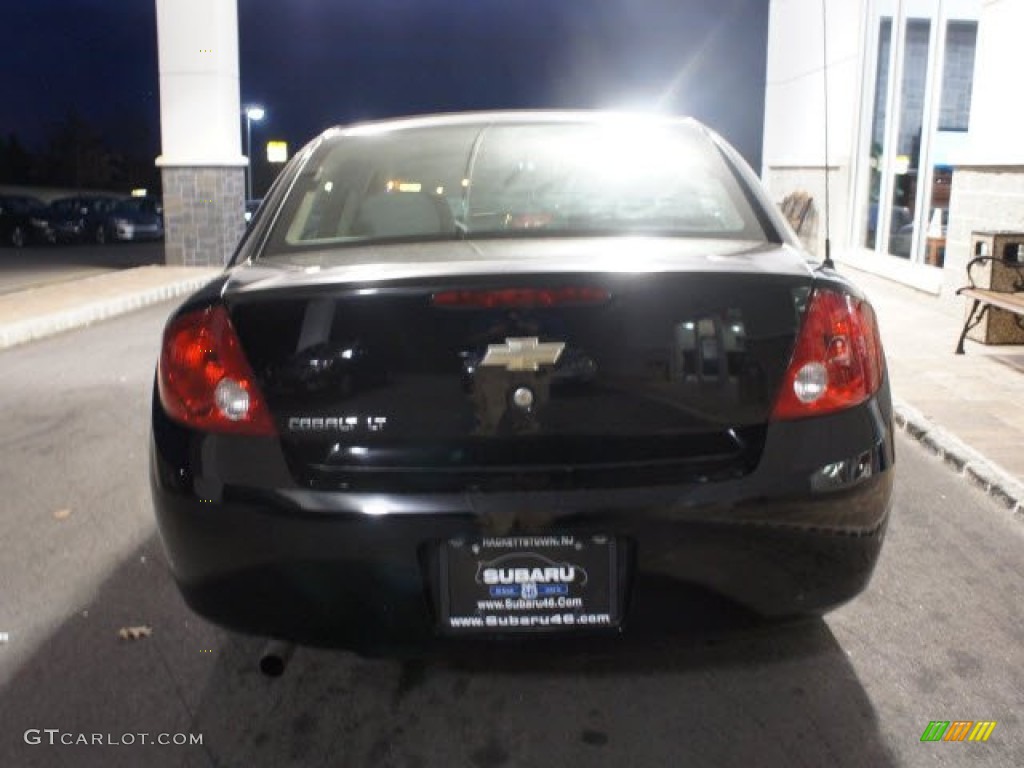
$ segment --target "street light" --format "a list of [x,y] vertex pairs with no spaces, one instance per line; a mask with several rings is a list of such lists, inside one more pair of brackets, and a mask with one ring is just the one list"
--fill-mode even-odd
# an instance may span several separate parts
[[261,121],[265,116],[265,111],[263,107],[256,105],[252,105],[245,108],[244,113],[246,120],[246,152],[248,161],[247,165],[246,182],[246,200],[252,199],[252,181],[253,169],[251,147],[251,123]]

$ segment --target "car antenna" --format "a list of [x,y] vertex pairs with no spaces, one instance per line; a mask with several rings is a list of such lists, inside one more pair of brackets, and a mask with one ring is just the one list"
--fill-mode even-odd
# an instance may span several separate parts
[[823,57],[824,111],[824,193],[825,200],[824,213],[825,234],[823,267],[833,270],[835,266],[831,256],[830,223],[830,190],[829,167],[829,109],[828,86],[828,56],[826,8],[827,0],[821,0],[823,33],[822,42]]

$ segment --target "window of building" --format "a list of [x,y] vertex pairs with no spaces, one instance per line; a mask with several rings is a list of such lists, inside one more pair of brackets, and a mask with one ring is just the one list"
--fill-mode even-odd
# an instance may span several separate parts
[[969,118],[980,0],[878,0],[873,5],[868,43],[873,54],[865,58],[874,68],[867,74],[864,106],[870,113],[857,163],[858,193],[855,234],[856,243],[880,254],[938,266],[942,265],[953,163],[965,137]]

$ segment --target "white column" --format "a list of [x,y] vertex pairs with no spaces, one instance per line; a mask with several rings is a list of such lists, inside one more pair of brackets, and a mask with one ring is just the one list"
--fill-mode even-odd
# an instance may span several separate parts
[[771,0],[767,49],[762,178],[777,203],[793,193],[810,195],[814,213],[805,220],[806,231],[801,233],[805,246],[822,256],[824,249],[824,215],[826,167],[828,172],[832,242],[838,248],[846,243],[848,217],[844,216],[849,197],[851,159],[855,144],[861,80],[859,51],[868,0],[827,0],[828,108],[828,159],[825,155],[825,43],[821,0]]
[[230,256],[244,228],[244,170],[247,160],[241,155],[237,0],[156,0],[159,61],[162,154],[155,161],[163,171],[166,262],[178,264],[222,264]]

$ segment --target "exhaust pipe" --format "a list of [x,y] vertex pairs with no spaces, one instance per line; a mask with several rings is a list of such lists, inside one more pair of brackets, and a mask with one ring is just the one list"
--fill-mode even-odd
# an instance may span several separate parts
[[282,676],[295,649],[294,644],[278,640],[270,640],[265,647],[260,657],[259,664],[260,672],[267,677],[276,678]]

